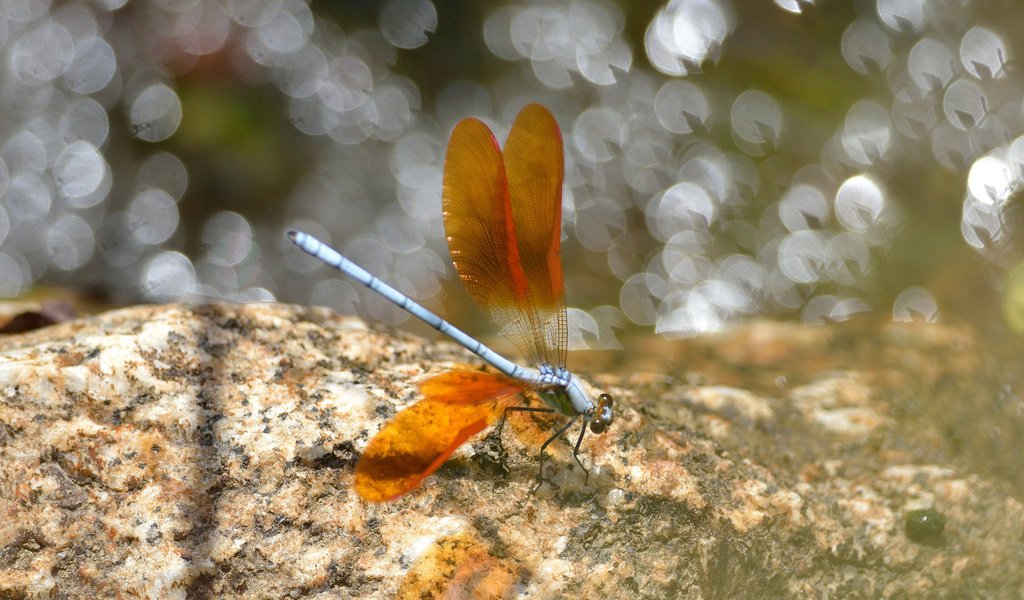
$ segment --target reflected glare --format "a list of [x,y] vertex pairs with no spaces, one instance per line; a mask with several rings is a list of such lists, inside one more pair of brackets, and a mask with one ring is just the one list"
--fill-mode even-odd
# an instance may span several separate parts
[[417,48],[427,43],[428,39],[427,34],[435,31],[438,23],[437,11],[432,2],[428,0],[388,0],[381,10],[379,18],[382,34],[387,40],[398,48],[409,49]]
[[164,84],[154,84],[142,90],[131,102],[129,111],[130,127],[134,135],[140,139],[150,142],[161,141],[171,136],[179,126],[182,116],[182,108],[178,96],[171,88]]
[[[429,304],[448,298],[452,277],[441,220],[440,193],[445,146],[452,126],[467,115],[484,119],[502,139],[520,106],[535,100],[551,107],[563,132],[566,158],[563,246],[574,347],[615,348],[617,327],[645,326],[674,337],[713,331],[747,315],[789,315],[811,324],[843,320],[868,309],[883,311],[897,292],[892,318],[931,321],[936,300],[907,281],[883,297],[870,295],[900,239],[904,212],[960,210],[960,240],[998,270],[1013,265],[1020,224],[1013,202],[1024,183],[1024,87],[1013,67],[1013,29],[996,19],[981,20],[978,1],[872,0],[823,34],[816,22],[828,7],[810,0],[777,0],[759,5],[722,0],[666,0],[647,7],[606,0],[524,1],[455,14],[432,0],[388,0],[341,20],[323,5],[296,0],[222,0],[163,3],[98,0],[82,3],[6,2],[0,18],[2,65],[0,141],[0,272],[6,293],[18,293],[38,281],[94,280],[124,301],[185,299],[310,300],[387,323],[403,322],[407,316],[300,256],[280,236],[294,226],[330,240],[381,278]],[[823,74],[781,53],[755,57],[773,67],[771,75],[741,69],[751,56],[793,46],[781,37],[805,29],[817,36],[812,65],[834,65]],[[223,85],[272,108],[255,122],[242,101],[207,113],[194,92]],[[251,195],[267,165],[294,171]],[[252,155],[232,156],[234,149],[201,147],[234,139]],[[427,55],[439,62],[436,72],[420,66]]]
[[748,154],[762,155],[774,149],[782,132],[782,112],[777,102],[767,93],[756,90],[748,90],[738,96],[731,107],[731,115],[733,131],[738,143],[746,142],[744,149]]
[[926,6],[926,0],[876,0],[876,12],[882,23],[894,31],[900,33],[910,33],[919,31],[924,26]]
[[933,323],[939,321],[939,311],[937,303],[933,296],[924,288],[914,286],[901,291],[893,303],[893,320],[899,322],[905,322],[922,321],[928,323]]

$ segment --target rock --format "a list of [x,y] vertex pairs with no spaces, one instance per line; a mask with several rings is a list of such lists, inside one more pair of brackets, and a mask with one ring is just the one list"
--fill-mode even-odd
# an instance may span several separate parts
[[449,343],[390,334],[324,310],[277,305],[130,307],[0,339],[0,597],[304,598],[385,597],[668,597],[1024,597],[1024,475],[1019,463],[1024,440],[1019,347],[1000,341],[987,346],[970,331],[942,325],[875,325],[798,329],[761,322],[737,327],[721,336],[685,342],[642,341],[637,352],[570,358],[586,383],[616,395],[617,418],[609,432],[584,438],[581,456],[591,467],[589,482],[571,458],[571,442],[551,445],[545,483],[535,492],[538,450],[553,420],[528,413],[512,415],[499,443],[491,432],[468,442],[420,488],[389,504],[365,504],[350,489],[354,465],[368,440],[388,418],[417,399],[416,382],[457,364],[480,362]]

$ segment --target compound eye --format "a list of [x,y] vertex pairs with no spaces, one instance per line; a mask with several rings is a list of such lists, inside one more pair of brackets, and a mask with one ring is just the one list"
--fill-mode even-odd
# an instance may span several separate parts
[[590,420],[590,427],[591,431],[597,434],[603,433],[611,424],[613,420],[613,414],[612,409],[613,403],[613,399],[608,393],[603,393],[599,395],[594,417]]
[[603,428],[610,426],[614,419],[613,408],[614,402],[612,396],[606,393],[601,393],[598,398],[597,409],[597,417],[602,423]]

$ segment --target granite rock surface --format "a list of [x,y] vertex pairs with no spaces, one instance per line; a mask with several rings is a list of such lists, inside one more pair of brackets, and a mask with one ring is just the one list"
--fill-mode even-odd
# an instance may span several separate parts
[[942,325],[880,325],[807,329],[767,322],[752,323],[701,341],[632,340],[630,353],[570,358],[588,387],[616,395],[617,418],[609,433],[585,437],[581,458],[592,467],[588,480],[572,459],[570,442],[553,444],[544,482],[535,492],[538,450],[556,421],[542,415],[513,414],[499,441],[490,431],[465,444],[423,487],[389,504],[367,504],[351,491],[353,467],[373,433],[397,411],[417,400],[417,382],[457,364],[480,362],[451,344],[382,331],[329,311],[281,305],[135,306],[0,339],[0,598],[420,598],[424,597],[533,598],[727,598],[1024,597],[1024,468],[1024,409],[1013,351],[998,343],[989,352],[972,332]]

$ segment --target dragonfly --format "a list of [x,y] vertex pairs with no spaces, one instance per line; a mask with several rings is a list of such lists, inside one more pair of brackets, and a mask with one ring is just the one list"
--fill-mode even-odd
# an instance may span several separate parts
[[[520,366],[491,349],[341,255],[338,251],[305,232],[288,231],[289,239],[301,249],[383,296],[480,357],[498,372],[458,368],[431,377],[419,385],[421,399],[395,415],[372,438],[356,463],[353,487],[359,496],[370,502],[391,501],[420,486],[462,444],[500,419],[498,437],[510,411],[555,413],[569,418],[541,445],[538,487],[543,481],[545,450],[580,420],[583,425],[573,448],[573,458],[589,474],[578,455],[586,431],[601,434],[613,423],[613,397],[603,392],[593,401],[577,376],[566,370],[568,330],[561,258],[561,196],[564,173],[562,136],[551,111],[539,104],[529,104],[519,112],[502,149],[488,126],[476,118],[463,119],[453,128],[446,153],[442,186],[443,224],[453,264],[468,293],[504,334],[531,362],[533,367]],[[531,394],[543,402],[542,407],[523,404]]]

